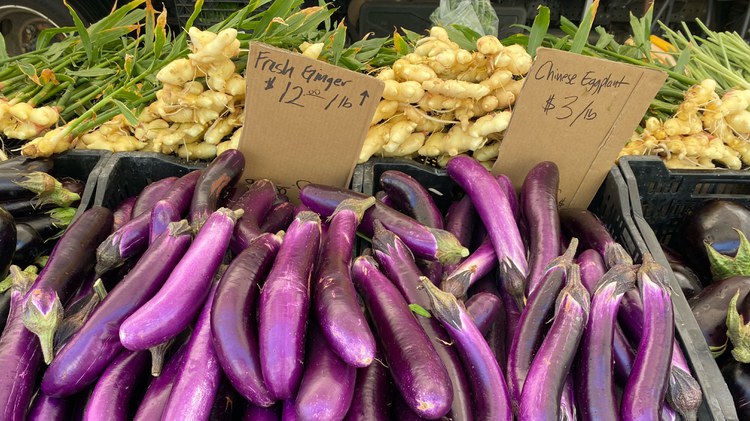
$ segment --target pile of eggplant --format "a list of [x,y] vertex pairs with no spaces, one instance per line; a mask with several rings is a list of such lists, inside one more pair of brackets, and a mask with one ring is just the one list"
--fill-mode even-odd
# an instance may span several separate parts
[[[674,324],[666,271],[648,256],[637,266],[593,214],[583,210],[557,211],[558,170],[552,162],[541,163],[528,174],[518,198],[507,177],[494,177],[472,158],[457,157],[448,163],[448,173],[464,192],[443,217],[426,188],[404,173],[390,171],[382,174],[380,200],[340,188],[311,184],[300,190],[301,205],[293,206],[267,179],[241,184],[245,158],[232,149],[218,156],[206,169],[155,182],[114,209],[90,207],[65,231],[39,275],[12,267],[11,311],[0,341],[0,400],[3,420],[83,419],[88,420],[323,420],[450,419],[454,420],[629,419],[694,419],[702,395],[674,338]],[[370,247],[359,253],[358,236],[368,239]]]

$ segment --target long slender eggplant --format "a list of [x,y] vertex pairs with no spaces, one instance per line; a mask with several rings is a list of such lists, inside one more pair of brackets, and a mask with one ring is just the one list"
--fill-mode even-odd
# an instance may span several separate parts
[[442,292],[423,276],[422,283],[432,302],[431,312],[441,323],[453,339],[458,350],[462,357],[472,384],[472,393],[474,405],[473,411],[475,419],[498,420],[513,420],[511,401],[502,371],[491,349],[465,309],[452,294]]
[[385,420],[388,416],[388,410],[391,404],[390,393],[390,381],[388,369],[382,361],[382,351],[378,350],[377,356],[373,363],[367,367],[357,369],[353,398],[345,419],[347,421],[358,421]]
[[476,213],[474,209],[469,196],[465,196],[453,203],[449,209],[445,219],[445,229],[454,235],[464,247],[469,247],[476,217]]
[[353,280],[357,289],[362,297],[384,346],[384,356],[397,389],[412,411],[424,418],[437,419],[445,415],[450,411],[453,398],[453,392],[449,375],[425,332],[412,314],[405,299],[388,278],[377,269],[377,265],[372,257],[366,256],[355,259],[352,272]]
[[272,206],[264,220],[259,227],[262,232],[275,233],[281,230],[286,230],[293,219],[294,211],[294,205],[289,202],[282,202]]
[[518,196],[512,183],[512,182],[508,176],[503,174],[500,174],[495,177],[498,183],[505,194],[516,221],[520,223],[521,215],[521,206],[519,202]]
[[116,421],[127,421],[130,417],[130,404],[135,392],[138,390],[137,385],[139,381],[147,376],[149,356],[148,352],[123,350],[111,363],[102,374],[95,386],[86,406],[84,421],[97,421],[101,420]]
[[49,174],[42,172],[20,172],[16,170],[0,170],[0,201],[6,201],[26,199],[27,200],[35,200],[39,203],[45,203],[49,202],[54,203],[60,200],[70,200],[71,203],[76,200],[80,199],[79,195],[64,188],[62,183]]
[[133,421],[157,421],[161,420],[164,407],[171,393],[172,388],[180,369],[186,346],[182,345],[170,358],[165,365],[160,375],[152,379],[144,396],[139,404],[138,408]]
[[[108,237],[97,247],[96,254],[97,260],[95,270],[100,276],[109,271],[120,266],[128,259],[141,253],[147,248],[149,239],[149,232],[151,217],[150,213],[144,213],[136,216]],[[180,214],[184,214],[190,206],[190,201],[193,195],[197,181],[203,171],[196,170],[185,175],[173,184],[170,192],[162,199],[173,204]]]
[[567,283],[557,299],[554,322],[538,351],[529,369],[523,388],[518,416],[519,421],[559,420],[560,402],[566,378],[569,372],[589,317],[590,299],[588,293],[581,283],[578,264],[572,264],[567,277]]
[[270,393],[276,399],[290,399],[298,387],[303,373],[304,349],[307,319],[310,306],[310,293],[309,288],[314,260],[318,254],[321,231],[321,222],[317,214],[306,210],[297,215],[287,231],[276,259],[261,292],[258,311],[259,317],[259,345],[262,373]]
[[11,214],[2,208],[0,208],[0,277],[5,277],[13,260],[17,242],[17,230],[14,218]]
[[71,419],[71,413],[73,402],[67,398],[57,398],[48,396],[39,391],[36,395],[32,403],[26,418],[27,421],[41,421],[64,420]]
[[467,312],[471,315],[472,320],[483,336],[487,335],[495,321],[504,311],[502,300],[500,297],[488,292],[480,292],[467,300],[465,304]]
[[122,322],[119,332],[120,341],[124,347],[132,350],[147,349],[160,344],[182,332],[194,319],[199,312],[207,296],[211,280],[216,273],[226,251],[237,219],[241,214],[241,210],[235,211],[221,208],[210,215],[183,257],[173,270],[159,291],[149,300]]
[[247,404],[243,412],[242,421],[279,421],[280,417],[279,410],[278,406],[267,407],[263,407]]
[[23,156],[15,156],[17,157],[10,158],[4,161],[0,161],[0,170],[16,170],[26,172],[40,171],[43,172],[50,172],[54,167],[54,161],[49,158],[31,158]]
[[263,232],[260,228],[261,223],[265,218],[271,208],[276,197],[276,188],[270,180],[262,179],[254,182],[240,199],[237,204],[237,208],[241,209],[245,212],[236,225],[230,246],[234,253],[238,254],[247,247],[251,240],[259,235]]
[[165,232],[170,224],[181,220],[182,216],[179,211],[171,202],[164,200],[159,200],[152,208],[150,213],[149,230],[149,244],[152,244],[161,234]]
[[574,390],[572,369],[568,374],[564,383],[560,403],[560,421],[574,421],[578,420],[577,410],[576,408],[577,404]]
[[179,177],[168,177],[154,182],[144,187],[137,197],[131,213],[133,217],[137,217],[146,212],[150,212],[154,205],[168,194]]
[[[208,296],[195,324],[195,328],[185,348],[184,355],[168,400],[164,408],[162,416],[162,420],[208,420],[221,378],[222,372],[216,355],[211,334],[210,318],[215,294],[218,282],[214,282],[209,291]],[[205,225],[207,226],[211,223],[209,218]]]
[[607,270],[604,262],[600,254],[594,249],[585,249],[576,260],[580,268],[582,283],[589,293],[593,296],[595,290],[601,278]]
[[478,248],[459,264],[458,264],[442,283],[441,288],[445,291],[453,294],[457,297],[463,297],[471,286],[480,279],[485,276],[496,267],[498,263],[496,254],[492,243],[488,237]]
[[309,350],[306,354],[305,370],[295,400],[295,412],[299,421],[323,421],[330,420],[334,421],[343,420],[350,406],[353,396],[356,372],[356,368],[347,364],[332,350],[327,341],[318,328],[312,327],[310,339],[308,342]]
[[[463,247],[453,235],[446,231],[438,229],[426,227],[413,219],[379,202],[378,202],[365,213],[359,228],[365,235],[372,235],[374,231],[374,221],[378,220],[387,228],[403,239],[416,256],[422,258],[430,260],[437,260],[444,264],[450,264],[458,262],[462,257],[468,256],[469,252],[467,248]],[[300,189],[300,200],[312,210],[323,216],[330,216],[341,201],[352,198],[357,199],[364,199],[368,196],[338,188],[313,184],[309,184]]]
[[106,291],[101,279],[97,279],[92,287],[91,291],[78,300],[71,300],[71,304],[64,309],[65,316],[55,334],[53,344],[56,355],[59,349],[67,343],[71,336],[76,333],[90,316],[94,308],[103,300],[106,295]]
[[[512,344],[521,319],[521,311],[518,307],[514,298],[508,289],[507,284],[498,279],[498,283],[501,297],[505,311],[505,324],[502,331],[504,333],[502,342],[503,348],[502,350],[503,354],[502,360],[504,364],[502,367],[508,383],[509,391],[512,390],[510,385],[511,381],[508,361]],[[493,347],[500,344],[500,338],[496,337],[493,343]],[[495,347],[496,355],[501,351]],[[495,278],[500,278],[499,274],[495,274]],[[512,391],[511,398],[513,398]]]
[[521,205],[526,226],[529,231],[529,273],[527,283],[527,290],[530,295],[538,287],[547,266],[552,260],[558,256],[561,249],[560,239],[561,231],[558,210],[557,195],[559,184],[559,171],[555,162],[545,161],[534,166],[527,174],[522,187],[521,196]]
[[567,208],[559,211],[560,223],[563,231],[570,236],[577,237],[581,243],[582,247],[596,249],[600,254],[608,268],[613,266],[616,258],[611,248],[615,243],[614,239],[598,217],[588,210],[575,208]]
[[81,390],[96,380],[106,367],[123,349],[119,337],[119,329],[122,322],[151,298],[161,287],[184,254],[191,242],[190,228],[185,220],[170,225],[169,232],[164,234],[154,243],[122,281],[112,290],[94,311],[86,322],[54,359],[46,371],[41,386],[43,391],[52,396],[66,396]]
[[317,267],[317,274],[313,283],[313,307],[323,335],[334,352],[349,365],[356,367],[364,367],[372,364],[376,348],[375,340],[359,304],[351,278],[351,257],[356,237],[356,229],[366,209],[375,203],[374,197],[363,200],[344,200],[334,213],[331,220],[329,230],[323,241]]
[[[413,257],[408,249],[398,236],[382,227],[380,223],[376,223],[373,244],[375,256],[381,267],[383,272],[398,289],[409,304],[416,304],[426,309],[430,308],[431,302],[427,292],[421,287],[420,280],[421,273],[414,262]],[[448,416],[455,420],[472,420],[471,389],[458,354],[452,346],[447,346],[450,342],[450,336],[436,319],[420,317],[417,320],[424,330],[447,372],[451,382],[453,398]]]
[[644,253],[642,266],[638,272],[638,284],[643,304],[643,330],[634,365],[623,392],[620,414],[623,419],[659,419],[667,389],[674,337],[674,318],[672,304],[668,289],[667,270],[655,262],[649,253]]
[[24,305],[24,325],[39,337],[45,361],[49,365],[53,356],[53,340],[55,332],[63,317],[63,305],[79,286],[76,282],[81,282],[94,267],[96,246],[110,233],[113,222],[112,212],[104,207],[93,207],[83,213],[66,231],[54,248],[46,265],[27,294],[28,298]]
[[274,401],[263,380],[260,363],[257,326],[256,321],[256,300],[260,289],[260,285],[265,279],[272,265],[282,241],[276,234],[263,234],[251,241],[245,250],[233,259],[220,281],[214,300],[211,317],[211,330],[217,357],[228,379],[243,397],[254,404],[265,407],[272,405]]
[[618,419],[618,405],[615,392],[613,348],[614,332],[617,321],[617,311],[622,297],[626,291],[635,286],[636,268],[625,265],[616,265],[606,273],[593,294],[591,302],[591,311],[581,345],[576,380],[577,391],[576,395],[582,420]]
[[76,212],[76,208],[67,207],[65,208],[57,208],[51,211],[41,214],[28,217],[21,217],[16,220],[17,224],[26,224],[45,240],[48,240],[60,234],[71,222]]
[[516,408],[522,404],[521,397],[524,386],[530,367],[540,345],[546,326],[544,321],[549,320],[554,310],[555,302],[563,285],[563,280],[568,276],[577,246],[577,239],[574,238],[565,253],[551,263],[541,282],[541,286],[532,294],[526,306],[522,312],[509,350],[508,361],[508,385],[511,397]]
[[113,231],[116,231],[126,223],[132,219],[132,213],[135,202],[137,198],[135,195],[124,200],[114,209],[113,214],[114,220],[113,227]]
[[403,209],[415,219],[426,226],[443,229],[443,217],[429,192],[421,183],[409,175],[397,170],[390,170],[382,173],[379,180],[382,187],[388,197],[400,204],[399,208]]
[[243,154],[238,150],[234,149],[230,149],[215,158],[203,172],[196,185],[192,200],[190,207],[190,222],[195,232],[199,231],[213,212],[218,209],[218,202],[222,194],[226,188],[234,184],[241,175],[244,169],[245,161]]
[[498,259],[503,281],[509,285],[509,289],[518,306],[522,308],[525,301],[525,279],[529,271],[525,248],[508,197],[495,178],[480,164],[475,160],[469,157],[457,156],[449,161],[446,167],[448,174],[470,197],[487,231]]

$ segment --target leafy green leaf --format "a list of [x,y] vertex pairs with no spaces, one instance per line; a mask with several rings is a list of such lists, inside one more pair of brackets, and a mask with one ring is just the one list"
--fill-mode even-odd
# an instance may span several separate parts
[[409,309],[414,313],[420,316],[427,318],[431,318],[431,314],[426,309],[421,306],[417,304],[409,304]]
[[397,32],[394,32],[393,39],[395,51],[401,55],[405,55],[409,53],[409,46],[405,39]]
[[570,49],[571,52],[581,54],[588,41],[588,39],[599,4],[599,0],[594,0],[590,7],[587,11],[581,24],[575,34],[572,45]]
[[98,57],[95,51],[94,46],[91,40],[87,29],[85,25],[74,9],[68,4],[67,0],[63,0],[64,5],[67,7],[75,24],[75,27],[79,36],[81,40],[81,43],[86,53],[88,61],[91,63],[94,63]]
[[4,37],[0,33],[0,60],[5,60],[9,59],[9,56],[7,52],[6,45]]
[[556,42],[553,46],[554,49],[562,50],[564,46],[568,43],[569,39],[569,35],[565,35]]
[[538,13],[533,22],[528,38],[527,51],[532,57],[535,57],[537,48],[541,46],[545,36],[547,34],[550,22],[550,10],[548,7],[540,5],[538,8]]
[[451,25],[444,28],[448,34],[450,40],[456,43],[460,47],[469,51],[472,51],[476,49],[476,42],[472,42],[467,38],[463,32],[457,29],[457,25]]
[[679,55],[673,70],[678,73],[683,73],[687,64],[690,60],[691,52],[691,48],[686,48]]
[[332,64],[338,65],[339,61],[344,50],[345,45],[346,41],[346,28],[342,21],[337,27],[334,33],[332,42],[330,47],[332,54]]
[[131,125],[136,126],[139,124],[139,120],[127,106],[119,100],[113,98],[111,101],[113,102]]
[[84,77],[93,77],[93,78],[112,75],[118,72],[113,68],[108,67],[106,68],[91,68],[79,70],[69,71],[68,70],[67,75],[71,76]]
[[595,45],[599,48],[605,48],[611,44],[614,40],[614,36],[606,31],[606,29],[598,25],[594,30],[598,33],[599,37]]

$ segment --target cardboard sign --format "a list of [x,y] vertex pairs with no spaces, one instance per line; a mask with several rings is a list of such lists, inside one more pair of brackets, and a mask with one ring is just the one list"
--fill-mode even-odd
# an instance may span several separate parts
[[258,43],[251,43],[246,73],[247,82],[244,127],[239,149],[246,157],[245,180],[267,178],[275,183],[280,192],[297,201],[300,188],[309,183],[318,183],[347,188],[373,114],[382,94],[383,82],[373,77],[351,71],[297,54]]
[[562,207],[587,207],[625,144],[644,115],[650,103],[668,76],[663,72],[541,47],[518,96],[510,123],[500,147],[498,160],[493,168],[493,174],[507,174],[519,189],[528,171],[540,161],[553,161],[558,165],[560,173],[559,201]]

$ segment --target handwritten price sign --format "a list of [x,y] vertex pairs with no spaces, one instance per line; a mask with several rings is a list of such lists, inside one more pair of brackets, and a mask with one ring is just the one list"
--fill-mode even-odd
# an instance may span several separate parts
[[667,76],[661,72],[540,47],[515,105],[512,118],[501,145],[498,160],[492,172],[507,174],[518,189],[531,168],[541,161],[554,161],[560,170],[560,190],[558,196],[563,206],[587,207],[616,158],[620,150],[638,124],[654,96]]

